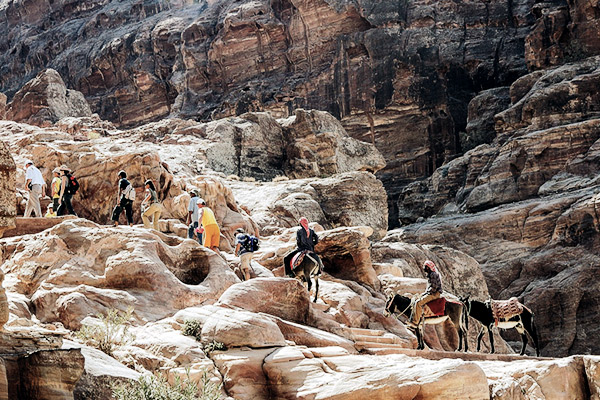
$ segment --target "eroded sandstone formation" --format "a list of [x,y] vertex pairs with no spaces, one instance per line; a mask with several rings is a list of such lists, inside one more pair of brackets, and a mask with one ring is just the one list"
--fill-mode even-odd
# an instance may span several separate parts
[[6,119],[37,125],[49,125],[65,117],[88,117],[92,114],[88,104],[81,92],[67,89],[60,75],[54,69],[47,69],[40,72],[36,77],[21,88],[13,97],[6,109]]

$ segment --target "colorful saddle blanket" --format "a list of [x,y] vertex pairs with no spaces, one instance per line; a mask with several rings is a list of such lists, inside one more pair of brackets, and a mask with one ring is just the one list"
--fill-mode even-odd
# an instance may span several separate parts
[[491,307],[496,327],[500,320],[506,320],[511,318],[522,313],[524,308],[524,305],[520,303],[516,297],[513,297],[507,300],[491,300]]
[[291,259],[290,264],[290,269],[293,271],[297,266],[301,264],[304,259],[305,256],[310,253],[308,250],[304,250],[299,252]]
[[443,297],[428,302],[424,308],[424,318],[436,317],[443,316],[445,311],[445,307],[447,300]]

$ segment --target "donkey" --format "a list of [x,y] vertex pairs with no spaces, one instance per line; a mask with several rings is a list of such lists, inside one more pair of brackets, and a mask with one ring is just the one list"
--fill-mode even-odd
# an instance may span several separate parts
[[[284,265],[286,272],[289,277],[298,279],[301,282],[306,282],[308,291],[309,293],[312,287],[312,283],[311,279],[314,279],[315,283],[315,296],[313,302],[317,301],[319,286],[318,276],[321,274],[321,269],[319,264],[317,260],[309,254],[305,255],[301,263],[292,270],[288,267]],[[284,259],[284,264],[287,262]]]
[[[508,329],[515,328],[521,336],[522,344],[520,355],[524,355],[529,336],[532,340],[537,356],[541,356],[538,341],[537,330],[533,320],[534,314],[527,307],[523,306],[520,314],[504,320],[499,320],[497,326],[502,329]],[[477,351],[480,352],[481,341],[487,328],[491,349],[491,353],[495,352],[494,342],[492,329],[495,324],[495,320],[490,302],[484,302],[476,300],[470,300],[468,298],[460,298],[465,305],[468,311],[468,315],[480,322],[483,326],[480,331],[477,338]]]
[[[467,333],[468,329],[468,323],[465,306],[461,303],[447,301],[445,305],[444,316],[422,318],[419,322],[415,332],[417,337],[419,350],[424,349],[424,342],[422,329],[424,324],[438,324],[450,319],[457,330],[459,337],[459,346],[457,351],[462,351],[463,342],[464,344],[465,352],[468,351]],[[400,310],[400,314],[409,318],[411,314],[413,305],[411,298],[396,294],[388,297],[385,308],[386,314],[393,314],[397,309]]]

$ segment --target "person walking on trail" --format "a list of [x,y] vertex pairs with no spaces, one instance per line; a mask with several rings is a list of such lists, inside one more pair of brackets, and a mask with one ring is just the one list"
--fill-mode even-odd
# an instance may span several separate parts
[[442,284],[440,275],[434,263],[430,260],[426,260],[423,265],[423,269],[427,275],[428,284],[425,292],[419,296],[419,297],[415,302],[409,323],[409,328],[415,329],[421,318],[424,311],[424,306],[431,301],[441,297],[442,289]]
[[53,204],[51,202],[47,207],[47,211],[44,217],[49,218],[58,216],[57,215],[57,214],[54,210]]
[[72,198],[78,188],[72,188],[70,183],[72,177],[71,170],[64,164],[58,168],[63,174],[61,177],[61,182],[59,202],[59,206],[57,210],[57,215],[60,216],[64,215],[66,210],[69,214],[77,216],[72,206]]
[[199,220],[201,224],[204,229],[204,246],[209,248],[216,252],[216,253],[220,254],[219,248],[220,240],[220,230],[218,225],[213,210],[206,206],[206,202],[200,197],[197,201],[198,206],[200,215],[199,216]]
[[245,233],[241,227],[236,230],[236,240],[235,255],[240,257],[241,271],[245,282],[251,278],[250,272],[251,268],[251,261],[253,257],[254,251],[256,251],[258,246],[258,238],[252,235]]
[[132,185],[127,179],[127,173],[122,169],[118,174],[119,181],[118,182],[117,204],[113,210],[112,219],[114,226],[118,226],[118,221],[121,213],[124,209],[129,226],[133,226],[133,203],[135,199],[135,190]]
[[199,198],[197,191],[193,189],[189,191],[189,193],[191,198],[188,205],[188,214],[186,220],[186,224],[188,227],[188,238],[193,239],[196,234],[198,242],[202,245],[203,241],[203,236],[202,229],[199,225],[199,211],[198,207],[197,202]]
[[34,210],[36,217],[42,217],[40,198],[46,190],[46,184],[41,173],[31,160],[27,160],[25,163],[26,177],[25,185],[26,189],[29,193],[29,195],[24,214],[25,217],[29,217]]
[[51,195],[53,203],[53,210],[57,212],[60,202],[62,181],[60,176],[61,172],[58,167],[53,170],[53,178],[51,184]]
[[154,230],[159,230],[159,226],[158,224],[162,209],[158,198],[154,184],[150,179],[145,182],[145,187],[147,191],[146,196],[142,202],[142,218],[145,228],[150,228],[150,222],[149,217],[152,216],[152,226]]

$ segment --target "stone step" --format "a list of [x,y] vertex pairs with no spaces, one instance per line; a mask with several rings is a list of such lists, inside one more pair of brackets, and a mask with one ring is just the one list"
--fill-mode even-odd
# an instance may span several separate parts
[[417,357],[434,360],[449,359],[461,359],[467,361],[504,361],[506,362],[520,360],[551,360],[554,358],[544,357],[521,356],[514,354],[500,354],[452,352],[426,349],[424,350],[420,350],[388,346],[384,347],[367,346],[361,350],[373,355],[403,354],[412,357]]
[[381,348],[402,349],[406,349],[406,345],[405,344],[393,343],[386,343],[366,342],[362,342],[359,341],[355,342],[355,347],[358,348],[362,349]]
[[382,336],[387,332],[380,330],[368,329],[358,328],[345,328],[345,330],[354,335],[371,336]]
[[360,342],[379,343],[383,344],[387,343],[390,344],[394,344],[401,343],[401,339],[394,335],[389,334],[387,335],[380,336],[358,335],[354,335],[353,338],[355,342]]

